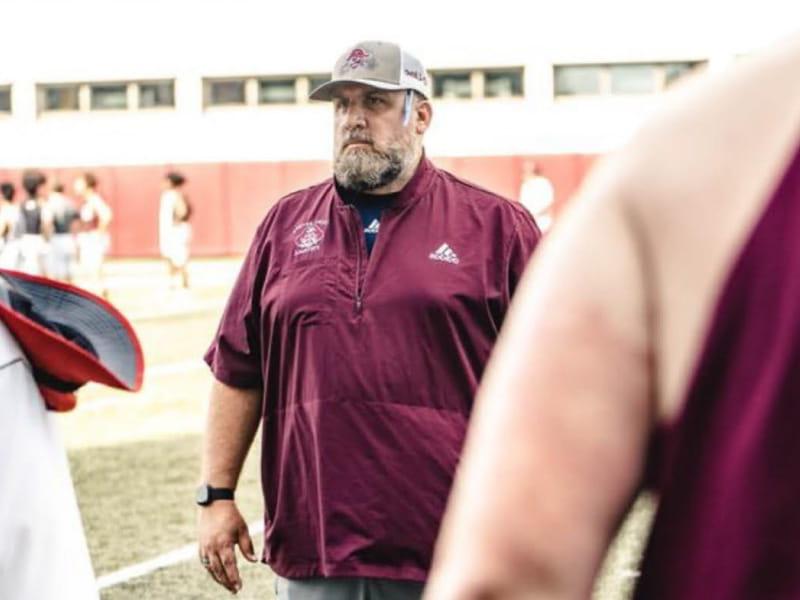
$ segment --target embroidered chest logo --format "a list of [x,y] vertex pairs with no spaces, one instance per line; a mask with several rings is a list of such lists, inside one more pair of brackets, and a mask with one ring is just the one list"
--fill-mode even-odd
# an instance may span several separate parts
[[294,228],[292,235],[295,243],[294,256],[296,256],[319,250],[322,241],[324,237],[328,222],[325,220],[318,220],[310,222],[302,223]]
[[373,220],[368,227],[363,230],[367,234],[378,234],[380,227],[380,223],[377,218]]
[[444,243],[429,255],[429,259],[437,261],[445,262],[458,265],[460,261],[458,256],[447,243]]
[[372,54],[361,48],[355,48],[350,53],[345,60],[345,63],[342,67],[341,71],[343,72],[347,70],[354,70],[360,67],[366,66]]

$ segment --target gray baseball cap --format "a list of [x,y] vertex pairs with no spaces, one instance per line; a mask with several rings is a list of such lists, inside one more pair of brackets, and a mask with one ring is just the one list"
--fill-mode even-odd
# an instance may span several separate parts
[[406,52],[399,46],[393,43],[377,41],[363,41],[349,48],[337,61],[334,67],[331,80],[319,86],[310,93],[310,99],[331,101],[331,95],[336,86],[345,83],[357,83],[384,90],[415,90],[427,99],[431,96],[430,77],[418,59]]

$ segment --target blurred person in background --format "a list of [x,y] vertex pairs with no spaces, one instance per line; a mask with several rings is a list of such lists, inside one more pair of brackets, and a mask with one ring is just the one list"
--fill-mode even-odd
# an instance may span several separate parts
[[262,422],[262,482],[265,505],[265,560],[275,572],[279,600],[303,598],[418,600],[429,569],[433,544],[459,457],[475,390],[521,273],[540,236],[533,218],[519,205],[440,170],[425,157],[422,140],[432,120],[430,79],[421,62],[393,43],[365,41],[349,49],[334,65],[333,80],[312,91],[311,99],[331,101],[334,126],[334,177],[281,199],[267,214],[256,234],[206,359],[216,379],[211,392],[203,456],[202,483],[198,491],[199,558],[216,581],[233,592],[242,587],[234,553],[236,544],[248,560],[256,560],[248,530],[234,500],[234,488],[255,433]]
[[543,175],[537,163],[532,160],[525,160],[523,164],[523,177],[519,195],[519,201],[534,217],[542,232],[546,232],[552,226],[555,194],[553,186],[549,179]]
[[629,145],[596,168],[523,279],[476,402],[476,412],[439,543],[427,597],[431,600],[568,599],[588,598],[608,546],[633,499],[643,486],[654,488],[659,501],[634,594],[641,600],[776,599],[800,598],[800,489],[797,478],[800,458],[800,196],[800,42],[799,37],[677,91],[661,117],[644,126]]
[[16,189],[11,182],[1,182],[0,187],[0,268],[13,269],[19,269],[19,238],[20,234],[19,215],[19,207],[14,201]]
[[47,207],[52,216],[53,232],[50,241],[48,268],[48,275],[53,278],[68,282],[72,281],[74,274],[74,264],[77,252],[75,237],[79,227],[79,215],[74,203],[69,197],[64,194],[64,186],[60,183],[55,183],[47,201]]
[[27,196],[21,205],[19,218],[20,230],[20,270],[32,274],[41,275],[46,273],[47,257],[49,249],[48,242],[53,230],[52,214],[47,205],[46,176],[38,170],[26,170],[22,177],[22,186]]
[[188,266],[191,236],[191,228],[190,221],[192,214],[192,207],[184,191],[186,180],[181,173],[173,171],[166,174],[164,181],[165,188],[160,197],[159,222],[159,241],[160,253],[168,261],[170,282],[171,287],[175,277],[179,275],[181,286],[185,289],[189,288]]
[[60,282],[0,269],[0,439],[0,541],[0,598],[10,600],[93,600],[98,598],[97,588],[65,452],[53,411],[63,412],[75,408],[77,388],[90,381],[135,391],[141,386],[143,367],[141,348],[128,322],[112,307],[87,292]]
[[74,181],[73,187],[75,194],[83,200],[79,209],[80,223],[80,231],[77,236],[79,259],[83,273],[87,278],[87,286],[99,292],[102,296],[107,297],[108,291],[104,277],[103,268],[106,254],[110,247],[109,226],[113,217],[111,208],[97,191],[98,181],[94,174],[87,172]]

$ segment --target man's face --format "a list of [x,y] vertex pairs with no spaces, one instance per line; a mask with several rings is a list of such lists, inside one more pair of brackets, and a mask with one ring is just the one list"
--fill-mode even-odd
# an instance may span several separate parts
[[385,91],[361,85],[341,85],[333,94],[335,134],[334,138],[334,173],[339,184],[348,189],[359,191],[370,191],[387,185],[396,179],[400,174],[414,159],[415,136],[410,125],[403,126],[403,110],[405,91]]

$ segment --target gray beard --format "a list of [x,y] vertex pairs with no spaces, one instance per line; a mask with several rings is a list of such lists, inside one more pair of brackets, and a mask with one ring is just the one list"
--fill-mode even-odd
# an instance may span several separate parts
[[336,158],[334,164],[334,175],[339,185],[345,189],[357,192],[368,192],[385,186],[396,180],[403,171],[408,161],[408,154],[400,145],[394,145],[385,152],[379,152],[374,149],[351,151],[342,151]]

